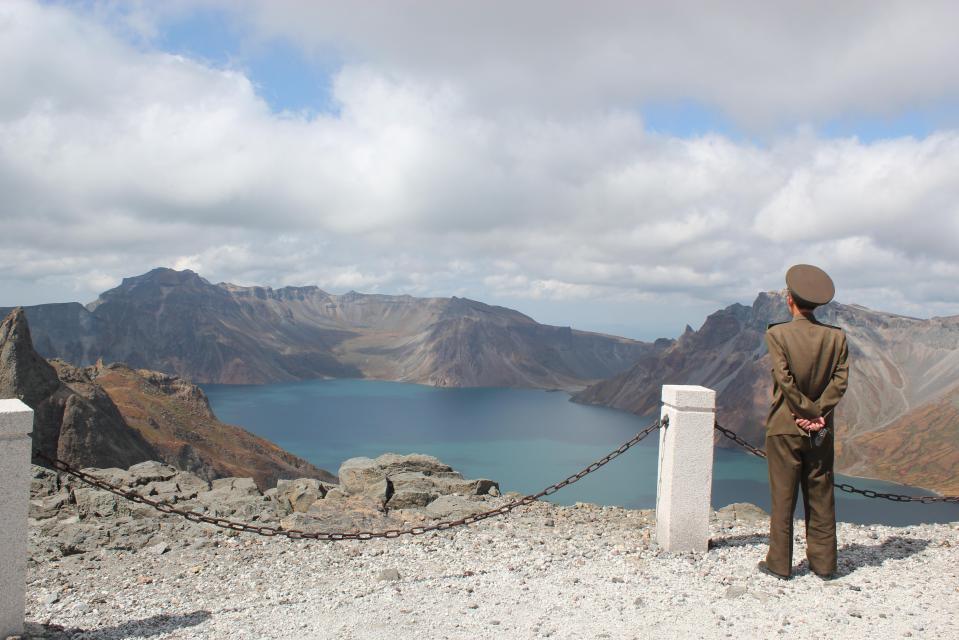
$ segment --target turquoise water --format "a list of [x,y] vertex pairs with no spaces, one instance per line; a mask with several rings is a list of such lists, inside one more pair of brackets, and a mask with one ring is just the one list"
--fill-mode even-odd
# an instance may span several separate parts
[[[342,460],[357,456],[374,457],[384,452],[432,454],[469,477],[487,477],[498,481],[503,490],[533,493],[576,472],[630,438],[652,421],[622,411],[573,404],[563,392],[500,388],[453,389],[368,380],[325,380],[267,385],[203,385],[220,420],[241,426],[335,474]],[[556,503],[569,504],[579,501],[639,508],[655,507],[658,437],[654,432],[643,442],[595,473],[551,496]],[[717,508],[733,502],[750,502],[769,510],[769,500],[765,461],[743,453],[716,448],[714,462],[713,506]],[[894,503],[837,493],[837,514],[840,520],[864,523],[904,524],[959,521],[959,505],[930,505]],[[858,487],[914,495],[930,495],[922,490],[869,480],[840,478]]]

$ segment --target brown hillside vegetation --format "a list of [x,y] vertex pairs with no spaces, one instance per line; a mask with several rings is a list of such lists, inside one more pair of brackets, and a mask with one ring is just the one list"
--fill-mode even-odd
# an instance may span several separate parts
[[959,495],[959,448],[955,445],[959,434],[959,391],[955,391],[937,401],[926,405],[875,431],[853,436],[849,444],[837,451],[838,460],[849,473],[860,473],[904,484],[930,487],[945,495]]
[[134,370],[121,363],[95,367],[95,380],[109,395],[130,427],[139,432],[161,455],[168,463],[210,479],[222,477],[253,477],[260,489],[275,486],[277,479],[307,477],[334,482],[336,477],[285,451],[276,445],[239,427],[219,422],[210,408],[205,394],[196,386],[179,378],[148,370]]

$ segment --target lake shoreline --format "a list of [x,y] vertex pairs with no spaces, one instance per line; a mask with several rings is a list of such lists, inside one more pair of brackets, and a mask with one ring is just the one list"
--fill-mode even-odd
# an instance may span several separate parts
[[[569,402],[567,394],[541,390],[492,387],[453,388],[363,379],[334,379],[267,385],[203,385],[215,413],[226,422],[239,425],[324,469],[336,473],[340,464],[352,457],[375,457],[385,452],[431,454],[473,477],[486,477],[500,482],[503,489],[528,495],[576,472],[620,446],[655,419],[615,409]],[[628,454],[554,497],[560,505],[584,502],[638,509],[655,507],[658,436],[654,433]],[[713,508],[737,502],[752,502],[768,510],[769,495],[766,462],[741,450],[716,447],[714,457]],[[837,512],[848,522],[898,524],[959,519],[959,505],[896,504],[895,509],[886,509],[887,503],[837,491]],[[876,491],[917,495],[936,495],[923,489],[850,477],[849,483]]]

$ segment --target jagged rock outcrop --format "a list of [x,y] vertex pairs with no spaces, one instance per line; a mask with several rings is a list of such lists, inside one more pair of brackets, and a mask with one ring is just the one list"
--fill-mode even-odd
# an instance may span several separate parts
[[540,324],[517,311],[461,298],[418,298],[402,295],[329,294],[315,287],[242,287],[226,283],[212,284],[190,270],[156,269],[146,274],[126,279],[85,308],[78,304],[40,305],[28,308],[38,350],[46,357],[57,357],[85,367],[99,360],[128,363],[132,367],[158,370],[202,383],[260,383],[330,377],[367,377],[448,386],[508,386],[576,389],[629,368],[640,356],[661,350],[666,343],[651,344],[628,339]]
[[461,474],[432,456],[419,454],[403,455],[388,453],[373,459],[362,457],[352,458],[344,462],[339,470],[342,491],[347,495],[360,495],[369,497],[381,502],[386,508],[399,509],[426,507],[441,496],[464,496],[499,495],[499,483],[486,479],[467,480]]
[[[414,522],[420,524],[438,519],[458,518],[494,508],[499,497],[498,483],[488,480],[464,480],[461,474],[431,456],[386,454],[374,460],[353,458],[343,466],[358,471],[356,475],[343,474],[351,479],[351,492],[338,485],[309,478],[282,480],[275,487],[262,492],[251,477],[229,477],[209,480],[154,460],[122,468],[84,469],[93,476],[148,497],[172,504],[178,509],[260,525],[312,531],[348,532],[363,529],[390,529]],[[53,557],[106,549],[148,549],[160,542],[160,523],[170,523],[184,531],[196,525],[83,483],[68,475],[34,466],[31,488],[30,519],[45,537],[46,551]],[[393,504],[365,490],[369,486],[400,476],[426,490],[432,495],[428,504]]]
[[[815,312],[820,321],[842,327],[848,336],[851,369],[847,394],[837,409],[837,469],[842,472],[922,486],[946,493],[955,490],[955,465],[959,458],[959,424],[955,419],[955,398],[959,396],[959,316],[921,320],[833,302]],[[761,446],[771,392],[770,366],[763,333],[769,323],[789,320],[782,292],[761,293],[751,306],[736,304],[710,315],[698,331],[689,330],[661,352],[643,357],[628,371],[585,389],[573,397],[573,401],[621,408],[644,416],[654,412],[659,405],[661,384],[700,384],[717,390],[718,421]],[[719,437],[719,446],[736,446],[730,441]]]
[[217,421],[202,390],[184,380],[153,371],[134,370],[122,364],[98,364],[84,369],[56,359],[49,363],[33,350],[30,330],[23,309],[15,309],[0,325],[0,397],[19,397],[35,411],[34,446],[47,455],[81,467],[125,467],[156,458],[209,480],[229,476],[250,475],[262,489],[274,486],[280,478],[308,477],[326,481],[336,480],[333,475],[240,428]]
[[156,453],[141,435],[127,426],[121,414],[108,395],[93,383],[83,371],[72,367],[66,368],[64,379],[60,379],[57,370],[34,351],[25,312],[18,307],[0,323],[0,397],[18,397],[35,411],[33,440],[36,448],[47,455],[58,457],[72,464],[83,466],[127,466],[156,457]]

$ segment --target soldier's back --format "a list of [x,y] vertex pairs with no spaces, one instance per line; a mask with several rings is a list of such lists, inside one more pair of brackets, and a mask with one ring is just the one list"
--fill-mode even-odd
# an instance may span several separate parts
[[839,359],[844,337],[840,328],[803,317],[798,317],[789,322],[770,326],[769,331],[782,348],[797,385],[804,394],[813,399],[817,398],[829,383]]

